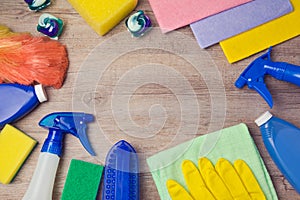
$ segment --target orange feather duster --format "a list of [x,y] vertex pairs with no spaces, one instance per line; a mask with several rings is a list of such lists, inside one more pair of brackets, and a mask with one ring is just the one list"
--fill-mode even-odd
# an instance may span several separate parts
[[6,27],[0,25],[0,83],[3,82],[17,83],[27,85],[35,83],[39,83],[45,86],[52,86],[55,88],[61,88],[65,77],[69,62],[65,46],[58,42],[45,37],[35,37],[28,33],[13,33]]

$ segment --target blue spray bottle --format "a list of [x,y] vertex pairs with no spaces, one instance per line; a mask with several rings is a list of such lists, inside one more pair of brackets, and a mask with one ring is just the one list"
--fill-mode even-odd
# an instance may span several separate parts
[[38,163],[31,181],[28,190],[22,200],[52,200],[52,194],[53,186],[55,179],[57,169],[62,151],[62,147],[63,143],[64,135],[69,133],[78,138],[87,151],[93,156],[95,156],[94,152],[88,141],[86,133],[87,123],[92,122],[94,119],[93,115],[89,114],[82,113],[64,112],[60,113],[53,113],[45,117],[40,121],[39,125],[50,130],[47,138],[44,143],[38,160]]
[[28,86],[17,84],[0,84],[0,103],[1,101],[0,108],[0,128],[2,128],[5,124],[14,122],[27,114],[31,111],[38,105],[43,102],[47,100],[46,93],[42,86],[43,85]]
[[264,81],[264,77],[267,75],[270,75],[276,79],[292,83],[296,85],[300,86],[300,67],[289,63],[283,62],[276,62],[272,61],[271,56],[271,52],[272,48],[270,47],[268,52],[264,54],[256,59],[246,68],[235,82],[235,86],[238,88],[243,88],[246,84],[251,89],[253,89],[259,93],[265,100],[272,109],[273,103],[272,97]]
[[300,129],[293,125],[288,122],[281,119],[273,116],[270,112],[266,112],[255,121],[260,128],[264,143],[270,155],[277,166],[282,173],[289,182],[300,195],[300,141]]

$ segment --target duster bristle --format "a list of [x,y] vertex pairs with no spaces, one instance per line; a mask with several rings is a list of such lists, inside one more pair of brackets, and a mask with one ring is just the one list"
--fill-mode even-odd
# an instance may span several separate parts
[[5,37],[10,35],[14,35],[16,33],[11,32],[9,28],[0,24],[0,37]]
[[35,37],[27,33],[11,33],[8,28],[4,26],[0,26],[0,81],[6,82],[17,83],[27,85],[32,84],[36,82],[46,86],[52,86],[55,88],[61,88],[62,86],[69,63],[67,53],[65,46],[58,42],[45,37]]

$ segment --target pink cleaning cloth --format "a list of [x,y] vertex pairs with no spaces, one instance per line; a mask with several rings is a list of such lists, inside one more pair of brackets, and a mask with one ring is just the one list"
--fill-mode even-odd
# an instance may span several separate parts
[[204,18],[221,12],[228,9],[232,8],[245,3],[252,1],[253,0],[149,0],[151,6],[161,29],[163,33],[165,33],[187,25]]

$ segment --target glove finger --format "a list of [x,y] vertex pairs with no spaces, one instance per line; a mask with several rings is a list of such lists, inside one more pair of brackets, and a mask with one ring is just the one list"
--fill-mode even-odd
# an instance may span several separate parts
[[236,160],[234,163],[234,167],[238,173],[246,188],[248,192],[253,200],[266,200],[266,198],[260,186],[251,170],[247,164],[242,160]]
[[199,167],[200,171],[201,174],[207,187],[216,199],[224,199],[228,200],[233,199],[229,191],[224,183],[217,173],[214,167],[210,161],[206,158],[200,158],[198,162]]
[[175,181],[170,179],[170,180],[166,181],[168,182],[166,183],[169,194],[172,200],[194,200],[190,195],[180,184]]
[[242,200],[251,200],[251,198],[249,194],[235,169],[234,168],[229,161],[223,158],[222,158],[220,159],[219,159],[216,165],[216,170],[222,179],[224,183],[225,183],[233,198],[233,199]]
[[190,193],[195,200],[204,200],[202,199],[209,200],[213,200],[215,199],[208,189],[207,188],[202,178],[200,173],[194,163],[188,160],[185,160],[182,164],[182,170],[185,180],[186,183]]

